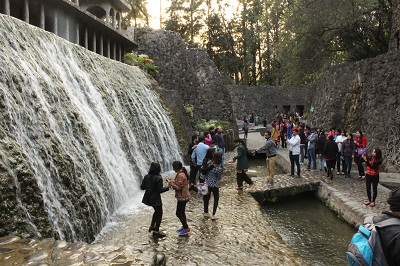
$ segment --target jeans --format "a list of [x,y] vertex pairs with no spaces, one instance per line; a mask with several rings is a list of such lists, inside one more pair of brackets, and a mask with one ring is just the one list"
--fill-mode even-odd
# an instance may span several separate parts
[[302,163],[303,165],[304,161],[305,146],[305,145],[306,144],[300,144],[300,163]]
[[151,225],[149,226],[153,227],[153,230],[158,233],[162,218],[163,213],[162,206],[162,205],[159,206],[153,206],[154,210],[154,212],[152,218]]
[[291,165],[291,175],[294,175],[294,164],[296,164],[297,170],[297,175],[300,176],[300,168],[299,155],[297,154],[298,155],[293,155],[291,150],[290,152],[289,150],[289,154]]
[[343,164],[343,170],[345,174],[350,175],[351,170],[352,166],[352,157],[350,156],[343,156],[344,159]]
[[183,228],[187,229],[188,227],[187,221],[185,213],[185,208],[188,201],[177,201],[177,203],[176,216],[178,217],[182,224]]
[[361,161],[361,157],[354,156],[355,160],[355,162],[358,168],[359,176],[365,176],[365,172],[364,167]]
[[337,172],[340,172],[340,165],[342,161],[342,170],[344,173],[344,165],[343,165],[344,163],[342,159],[341,152],[338,152],[336,155],[336,164]]
[[313,162],[313,169],[316,170],[316,161],[315,148],[312,148],[308,149],[308,167],[306,168],[311,169],[311,162]]
[[224,160],[225,152],[225,148],[220,148],[219,151],[220,152],[222,153],[222,160],[220,165],[222,169],[224,166]]
[[320,153],[319,163],[320,161],[319,166],[320,170],[322,170],[323,166],[324,168],[326,164],[325,160],[325,156],[321,154]]
[[190,166],[190,172],[189,183],[191,184],[195,184],[196,180],[197,173],[198,173],[201,167],[202,166],[195,166],[191,161]]
[[[366,178],[366,187],[368,199],[371,202],[375,202],[377,195],[377,189],[379,181],[379,175],[368,175],[367,173]],[[372,185],[372,193],[373,191],[372,198],[371,199],[371,183]]]
[[213,213],[211,214],[215,215],[217,210],[219,199],[219,188],[217,187],[208,187],[209,191],[209,193],[208,194],[203,196],[204,208],[204,213],[208,213],[209,199],[210,201],[211,193],[212,193],[214,198],[213,211]]

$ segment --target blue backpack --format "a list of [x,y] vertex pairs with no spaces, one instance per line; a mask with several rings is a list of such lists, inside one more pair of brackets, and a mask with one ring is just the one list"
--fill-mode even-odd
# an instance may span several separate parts
[[350,266],[388,266],[388,264],[383,251],[380,239],[378,232],[375,228],[382,228],[395,225],[400,225],[400,220],[397,218],[391,218],[374,224],[372,220],[373,216],[365,218],[364,225],[360,225],[357,233],[353,236],[349,245],[346,254],[346,258]]

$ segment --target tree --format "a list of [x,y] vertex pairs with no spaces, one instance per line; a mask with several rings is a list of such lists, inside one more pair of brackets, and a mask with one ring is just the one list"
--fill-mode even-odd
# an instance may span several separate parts
[[146,5],[147,5],[147,0],[126,0],[129,4],[131,8],[131,10],[125,14],[124,13],[123,20],[124,25],[129,26],[139,27],[140,26],[149,26],[149,16]]

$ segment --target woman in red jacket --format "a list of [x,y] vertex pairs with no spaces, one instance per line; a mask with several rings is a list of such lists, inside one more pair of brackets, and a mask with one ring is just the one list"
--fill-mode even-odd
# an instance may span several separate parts
[[[376,148],[372,151],[371,156],[366,157],[368,156],[366,154],[362,155],[361,160],[362,162],[366,162],[367,166],[366,175],[366,188],[367,192],[368,200],[363,202],[366,205],[370,205],[368,206],[373,207],[375,206],[375,202],[377,195],[377,189],[379,181],[379,177],[380,169],[383,159],[382,158],[382,151],[378,148]],[[372,185],[373,194],[371,198],[371,183]]]
[[361,131],[362,130],[358,130],[356,133],[355,143],[356,147],[356,153],[354,157],[354,160],[356,164],[358,167],[359,174],[358,178],[361,179],[365,179],[365,172],[361,159],[361,155],[359,156],[357,152],[357,149],[362,148],[366,148],[367,143],[367,139],[366,138]]

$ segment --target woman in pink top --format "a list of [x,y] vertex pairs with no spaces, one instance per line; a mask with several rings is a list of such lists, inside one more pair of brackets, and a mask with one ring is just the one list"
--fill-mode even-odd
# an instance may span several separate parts
[[211,134],[209,132],[205,132],[204,134],[205,140],[205,144],[209,146],[210,146],[211,140],[212,142]]

